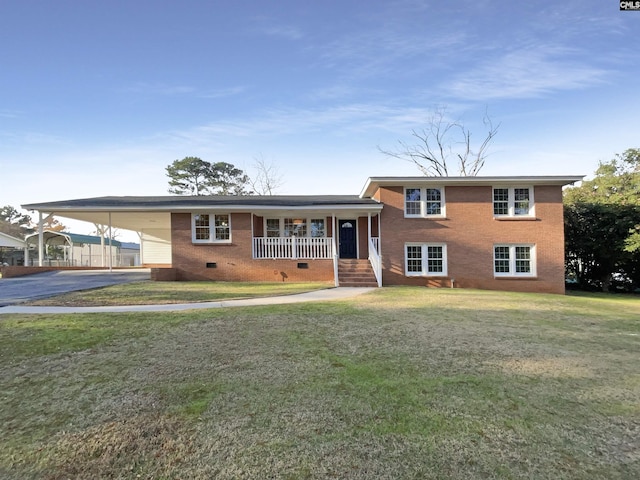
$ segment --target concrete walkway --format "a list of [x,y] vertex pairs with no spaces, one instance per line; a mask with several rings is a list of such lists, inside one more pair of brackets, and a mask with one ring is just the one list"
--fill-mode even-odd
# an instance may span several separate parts
[[219,308],[264,305],[287,304],[306,302],[337,300],[349,298],[375,290],[375,288],[354,288],[338,287],[299,294],[239,300],[232,300],[217,302],[209,302],[178,304],[146,305],[116,306],[84,307],[25,306],[15,305],[0,307],[0,314],[14,314],[97,313],[128,312],[164,312]]

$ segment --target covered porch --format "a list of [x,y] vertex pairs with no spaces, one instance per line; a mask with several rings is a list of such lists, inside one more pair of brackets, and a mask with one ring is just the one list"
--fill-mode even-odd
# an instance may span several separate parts
[[329,260],[333,261],[335,285],[372,286],[382,286],[382,273],[379,240],[380,231],[379,212],[361,211],[342,212],[338,215],[328,212],[297,212],[296,216],[287,212],[261,212],[252,214],[252,258],[257,261],[266,260]]

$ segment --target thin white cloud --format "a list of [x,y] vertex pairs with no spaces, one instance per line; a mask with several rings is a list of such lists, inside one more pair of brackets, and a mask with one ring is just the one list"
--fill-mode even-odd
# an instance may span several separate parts
[[221,122],[214,122],[189,129],[160,134],[159,138],[171,138],[173,142],[204,146],[227,141],[235,138],[270,137],[304,134],[319,131],[329,134],[343,135],[356,132],[369,132],[373,130],[392,131],[408,131],[423,123],[433,112],[427,108],[413,108],[393,107],[376,104],[355,103],[324,108],[306,109],[285,108],[268,110],[251,118],[237,119]]
[[271,37],[277,37],[296,41],[302,39],[304,35],[303,31],[297,26],[281,22],[283,21],[270,15],[261,15],[253,18],[248,31],[251,34],[265,35]]
[[0,110],[0,118],[17,118],[19,117],[19,113],[15,111],[5,110]]
[[279,25],[274,25],[272,26],[263,28],[262,31],[263,34],[270,36],[280,37],[291,40],[300,40],[303,36],[302,31],[298,28],[293,26]]
[[20,147],[31,146],[41,146],[45,145],[54,146],[61,146],[68,145],[68,141],[67,141],[61,137],[54,135],[31,131],[0,131],[0,138],[2,138],[5,145],[19,145]]
[[495,59],[488,60],[479,67],[458,75],[448,84],[442,86],[443,90],[452,96],[463,99],[483,101],[499,99],[530,98],[561,90],[580,89],[603,83],[611,72],[591,65],[584,60],[575,60],[569,51],[553,47],[538,47],[536,48],[524,48],[512,51]]
[[[426,35],[422,32],[412,33],[408,32],[401,26],[390,25],[386,28],[376,29],[363,33],[350,35],[337,39],[322,47],[320,61],[325,67],[343,69],[348,66],[344,72],[347,76],[368,77],[386,74],[403,75],[418,68],[420,70],[426,66],[425,61],[430,65],[440,62],[444,58],[449,58],[451,51],[455,51],[459,54],[467,48],[465,32],[441,32],[431,35]],[[423,59],[419,62],[414,62],[418,58]]]
[[225,88],[222,89],[212,90],[199,96],[203,98],[207,98],[211,99],[216,98],[223,98],[238,95],[245,92],[247,88],[244,86],[237,86],[233,87]]
[[193,86],[169,85],[158,83],[153,83],[139,82],[126,88],[122,89],[127,92],[140,93],[156,95],[168,95],[166,96],[176,95],[193,94],[196,90]]

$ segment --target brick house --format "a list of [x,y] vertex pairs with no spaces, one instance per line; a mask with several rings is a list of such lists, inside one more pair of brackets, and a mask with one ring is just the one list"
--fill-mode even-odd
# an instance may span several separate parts
[[140,234],[142,266],[154,267],[155,279],[243,281],[326,281],[342,286],[414,285],[559,293],[564,293],[564,245],[562,187],[581,180],[581,176],[521,177],[369,177],[360,195],[294,196],[104,197],[25,205],[26,209],[39,211],[40,216],[51,214],[136,231]]

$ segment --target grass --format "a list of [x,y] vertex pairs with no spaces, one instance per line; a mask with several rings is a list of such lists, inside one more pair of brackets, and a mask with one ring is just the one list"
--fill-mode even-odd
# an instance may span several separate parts
[[174,313],[46,316],[6,315],[0,322],[0,479],[126,478],[429,479],[640,479],[640,301],[632,297],[596,295],[565,296],[401,287],[387,288],[346,301]]
[[41,306],[96,306],[162,304],[181,303],[208,302],[296,294],[331,287],[326,283],[311,282],[305,283],[229,282],[151,282],[147,281],[124,284],[95,289],[74,292],[54,297],[30,302],[28,305]]

